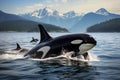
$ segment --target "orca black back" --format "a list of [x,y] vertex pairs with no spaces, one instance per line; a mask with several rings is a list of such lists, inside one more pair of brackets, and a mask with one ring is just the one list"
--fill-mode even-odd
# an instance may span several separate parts
[[54,38],[53,38],[48,34],[43,25],[39,24],[38,27],[39,27],[41,40],[40,40],[39,44],[38,44],[33,48],[26,54],[25,55],[25,56],[29,55],[30,57],[44,59],[42,58],[55,57],[61,55],[61,53],[64,49],[65,52],[69,52],[74,51],[72,52],[77,53],[76,57],[78,55],[82,55],[86,60],[88,56],[88,52],[87,51],[94,47],[96,44],[96,40],[91,36],[87,34],[73,34],[65,35]]

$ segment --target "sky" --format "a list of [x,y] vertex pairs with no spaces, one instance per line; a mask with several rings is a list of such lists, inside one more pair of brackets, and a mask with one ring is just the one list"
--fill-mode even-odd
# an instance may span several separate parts
[[108,10],[109,12],[117,14],[120,14],[120,0],[0,0],[0,10],[4,11],[4,12],[16,14],[21,14],[34,11],[35,10],[37,10],[41,8],[48,7],[54,10],[58,10],[59,12],[64,13],[70,11],[75,11],[77,13],[81,13],[81,14],[83,13],[94,12],[99,9],[102,8],[104,8]]

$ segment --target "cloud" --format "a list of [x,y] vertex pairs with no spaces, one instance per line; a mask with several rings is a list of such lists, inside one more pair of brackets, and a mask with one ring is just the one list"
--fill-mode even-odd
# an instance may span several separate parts
[[35,5],[27,6],[26,6],[18,8],[17,9],[18,12],[17,13],[21,14],[22,13],[26,13],[31,12],[35,10],[37,10],[43,7],[43,4],[33,4]]
[[32,11],[40,9],[40,8],[49,7],[53,9],[58,10],[58,11],[63,13],[69,11],[73,10],[77,12],[78,13],[85,13],[93,11],[95,11],[100,8],[102,7],[107,9],[109,11],[115,13],[120,13],[119,7],[120,1],[118,0],[114,1],[112,0],[108,0],[109,2],[110,3],[103,1],[105,0],[44,0],[44,2],[37,3],[32,5],[19,7],[16,11],[18,13],[23,13],[32,12]]
[[69,1],[67,0],[54,0],[55,3],[61,3],[59,2],[63,3],[67,3]]
[[64,3],[67,3],[69,1],[67,0],[60,0]]
[[31,6],[25,6],[26,9],[31,9],[31,10],[35,9],[39,9],[39,8],[43,7],[43,4],[35,4]]
[[53,9],[56,7],[58,7],[58,4],[53,4],[55,5],[51,4],[45,4],[37,3],[39,4],[29,5],[31,6],[26,6],[18,8],[17,9],[18,12],[17,13],[19,14],[32,12],[36,10],[38,10],[45,7],[49,7]]

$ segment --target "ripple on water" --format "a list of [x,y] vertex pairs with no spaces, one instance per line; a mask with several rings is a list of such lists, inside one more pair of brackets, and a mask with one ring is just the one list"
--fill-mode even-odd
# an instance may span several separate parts
[[[97,45],[91,50],[90,54],[91,58],[92,56],[91,61],[87,62],[80,63],[76,61],[72,60],[71,61],[64,59],[62,60],[64,61],[54,60],[56,62],[52,64],[50,60],[49,63],[39,61],[39,60],[26,59],[22,56],[24,55],[14,54],[9,54],[5,51],[7,50],[14,49],[16,46],[16,42],[20,43],[23,48],[27,48],[30,49],[36,45],[37,44],[33,44],[29,43],[29,42],[33,36],[37,38],[39,38],[39,33],[0,33],[0,42],[0,55],[1,53],[0,60],[0,80],[120,80],[120,57],[120,44],[119,46],[120,40],[120,36],[119,38],[120,33],[90,33],[97,41]],[[62,35],[65,33],[56,34],[58,33],[51,33],[51,35],[56,36]],[[12,34],[12,38],[11,36]]]

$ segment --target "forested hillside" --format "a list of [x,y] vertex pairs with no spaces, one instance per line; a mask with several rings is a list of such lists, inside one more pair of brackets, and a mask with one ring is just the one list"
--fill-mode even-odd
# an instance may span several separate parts
[[87,31],[88,32],[120,32],[120,18],[115,18],[117,19],[108,20],[110,21],[103,22],[99,24],[97,24],[88,28]]
[[43,24],[47,31],[52,32],[68,32],[68,30],[64,28],[61,28],[57,26],[49,24],[40,23],[32,21],[26,20],[16,20],[12,21],[5,21],[0,23],[0,31],[13,31],[26,32],[30,32],[39,31],[38,26],[38,24]]

